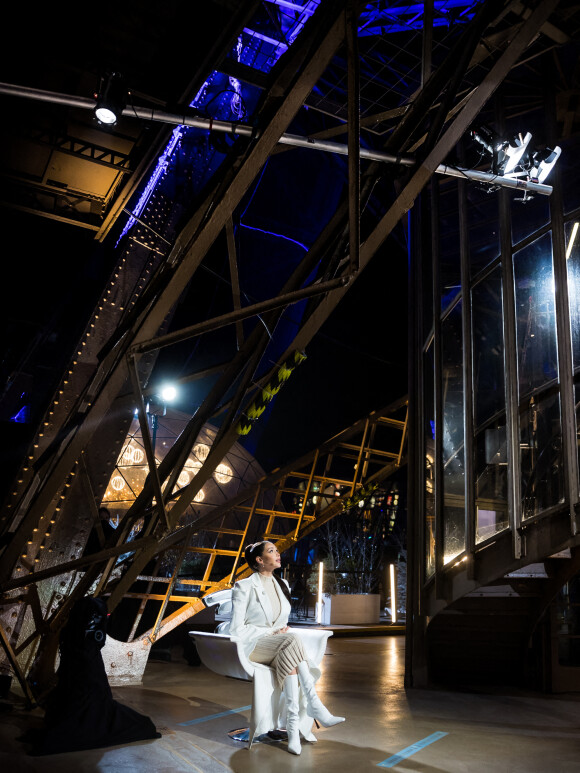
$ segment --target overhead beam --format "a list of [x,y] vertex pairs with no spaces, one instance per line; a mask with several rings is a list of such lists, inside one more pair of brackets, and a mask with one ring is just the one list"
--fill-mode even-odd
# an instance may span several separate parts
[[[257,127],[241,123],[216,120],[184,114],[174,114],[163,111],[135,106],[123,112],[124,116],[158,122],[236,135],[252,139],[258,136]],[[392,164],[412,167],[416,165],[416,159],[412,156],[360,147],[360,142],[350,150],[351,143],[345,144],[287,133],[281,133],[276,142],[288,146],[333,153],[346,156],[358,154],[360,158]],[[450,165],[439,164],[433,171],[439,174],[461,177],[518,190],[526,190],[543,195],[550,195],[552,191],[551,186],[530,181],[502,177],[502,176]],[[0,94],[5,94],[49,101],[53,100],[57,103],[94,110],[95,101],[4,83],[0,83]]]
[[58,493],[61,485],[72,466],[87,445],[129,376],[123,355],[132,344],[151,339],[160,328],[168,312],[172,309],[237,205],[266,161],[281,135],[302,105],[344,38],[344,14],[332,3],[322,3],[319,10],[306,25],[304,31],[282,62],[272,89],[273,93],[261,110],[268,112],[266,126],[238,167],[232,170],[218,202],[207,202],[211,212],[198,211],[181,232],[165,265],[166,279],[151,303],[134,321],[117,345],[112,347],[79,402],[85,405],[85,413],[76,415],[64,429],[60,446],[50,461],[50,465],[20,523],[19,528],[3,556],[3,577],[15,566],[27,535]]
[[[366,267],[376,252],[393,230],[404,214],[413,206],[415,199],[442,162],[471,124],[533,39],[542,25],[558,5],[559,0],[544,0],[522,26],[513,40],[477,88],[473,90],[466,104],[407,183],[392,205],[362,245],[360,253],[360,270]],[[335,291],[332,297],[324,298],[310,317],[287,350],[287,355],[295,348],[304,349],[332,312],[340,300],[355,281],[355,276],[347,288]]]

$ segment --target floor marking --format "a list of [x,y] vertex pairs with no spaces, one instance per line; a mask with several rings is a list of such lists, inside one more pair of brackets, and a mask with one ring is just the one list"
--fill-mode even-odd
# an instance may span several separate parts
[[180,723],[177,724],[180,726],[188,726],[223,717],[243,711],[251,709],[251,705],[215,714],[210,715],[192,720]]
[[377,765],[379,767],[388,768],[392,768],[400,762],[416,753],[422,749],[447,735],[447,732],[436,732],[415,743]]

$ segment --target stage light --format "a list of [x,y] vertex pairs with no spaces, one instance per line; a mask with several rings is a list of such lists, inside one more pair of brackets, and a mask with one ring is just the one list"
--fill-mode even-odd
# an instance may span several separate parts
[[503,171],[503,176],[509,177],[519,175],[514,171],[520,162],[527,148],[532,137],[531,133],[527,132],[523,138],[519,135],[515,137],[508,143],[502,147],[502,149],[507,159]]
[[114,125],[117,121],[126,105],[127,91],[123,78],[119,73],[113,72],[101,80],[99,91],[95,108],[95,116],[100,123],[110,126]]
[[554,149],[546,148],[540,151],[536,151],[533,155],[534,167],[531,174],[532,179],[540,183],[544,182],[554,167],[561,153],[561,148],[557,145]]
[[170,384],[166,384],[161,388],[160,392],[160,396],[163,401],[167,403],[173,402],[177,396],[177,391],[176,387]]
[[[519,133],[508,140],[501,140],[494,131],[486,127],[481,127],[470,132],[472,138],[485,149],[492,158],[491,169],[492,173],[505,178],[521,178],[534,183],[543,183],[551,172],[561,153],[561,149],[558,145],[554,149],[548,148],[532,150],[529,146],[533,136],[529,131],[524,135]],[[532,197],[524,195],[523,202]]]

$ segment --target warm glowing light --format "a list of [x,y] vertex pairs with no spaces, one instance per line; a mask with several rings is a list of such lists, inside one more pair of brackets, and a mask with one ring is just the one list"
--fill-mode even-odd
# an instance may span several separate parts
[[390,586],[391,608],[391,621],[393,624],[397,622],[397,609],[396,586],[395,568],[394,564],[389,564]]
[[214,477],[218,483],[225,484],[231,480],[233,476],[231,468],[224,463],[220,463],[216,468],[214,472]]
[[132,464],[137,465],[142,463],[144,459],[145,455],[143,449],[138,447],[129,445],[125,450],[120,461],[125,464]]
[[182,487],[186,486],[189,482],[190,480],[190,476],[188,472],[184,471],[182,471],[179,476],[178,479],[178,484]]
[[318,590],[318,597],[317,620],[317,624],[320,624],[322,619],[322,599],[323,579],[324,567],[323,562],[319,562],[319,567]]
[[193,453],[199,461],[204,462],[207,458],[210,448],[208,445],[200,443],[195,445],[193,449]]
[[198,460],[193,460],[189,458],[184,466],[192,473],[190,474],[194,477],[202,466],[202,463]]
[[194,501],[197,502],[201,502],[204,500],[205,496],[203,489],[199,489],[201,490],[194,496]]
[[568,260],[571,254],[574,244],[579,226],[579,222],[575,222],[572,231],[566,252],[566,260]]
[[120,491],[124,488],[125,484],[124,478],[118,475],[114,477],[113,477],[111,481],[112,488],[116,491]]
[[127,446],[122,456],[120,461],[130,464],[133,463],[133,457],[135,449],[131,446]]

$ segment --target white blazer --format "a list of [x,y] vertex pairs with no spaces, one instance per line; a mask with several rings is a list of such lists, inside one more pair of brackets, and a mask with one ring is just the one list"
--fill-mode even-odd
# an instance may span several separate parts
[[[273,631],[286,626],[288,622],[291,606],[281,589],[278,588],[281,604],[281,609],[279,614],[275,619],[271,605],[262,583],[259,573],[256,572],[249,577],[235,583],[232,594],[232,616],[229,628],[229,633],[231,640],[241,642],[245,656],[249,657],[258,639],[265,635],[271,635]],[[288,582],[283,581],[289,589]]]
[[[259,575],[256,571],[250,577],[237,581],[232,592],[232,616],[228,627],[224,627],[221,632],[228,633],[232,641],[237,642],[240,659],[248,673],[253,673],[253,695],[249,745],[251,746],[253,738],[285,724],[285,701],[281,696],[281,692],[274,680],[272,671],[269,667],[247,660],[259,638],[287,625],[291,607],[289,602],[280,590],[281,610],[278,616],[274,619],[273,611]],[[300,690],[299,723],[300,731],[307,740],[313,742],[317,740],[311,731],[313,720],[307,714],[305,697]],[[314,681],[320,677],[321,670],[309,660],[308,664]],[[293,633],[300,635],[300,630],[293,629]]]

